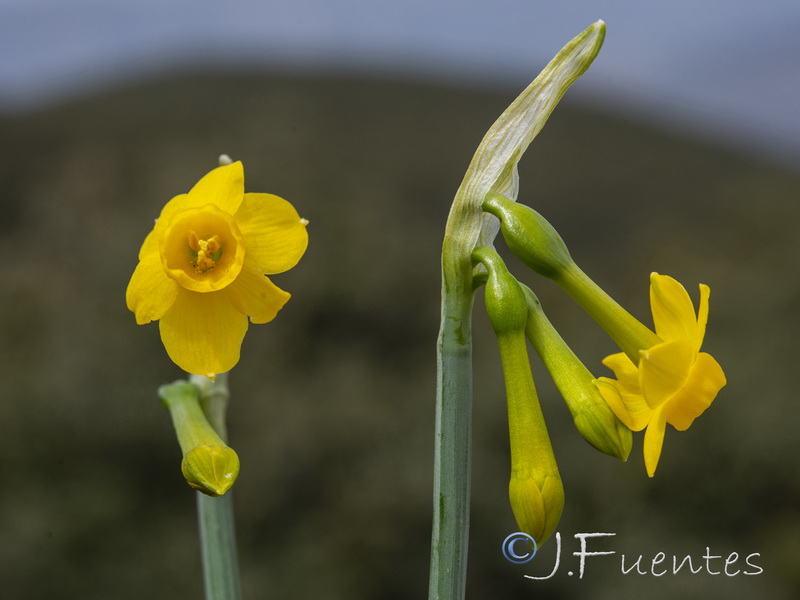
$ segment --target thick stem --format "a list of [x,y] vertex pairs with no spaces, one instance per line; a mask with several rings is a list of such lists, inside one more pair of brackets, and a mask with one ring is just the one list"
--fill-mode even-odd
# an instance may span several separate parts
[[206,600],[241,600],[242,596],[239,578],[238,558],[236,549],[235,530],[232,497],[230,492],[218,498],[214,498],[198,492],[197,497],[198,518],[200,535]]
[[[238,600],[242,599],[236,544],[232,494],[228,493],[216,499],[197,492],[197,506],[206,600]],[[225,426],[225,412],[228,399],[227,374],[219,374],[213,382],[204,377],[192,375],[189,380],[199,386],[202,392],[201,404],[209,422],[223,440],[227,441],[227,434]]]
[[441,324],[437,349],[437,381],[435,438],[433,524],[429,590],[429,600],[462,600],[465,595],[470,499],[472,371],[471,314],[473,295],[471,289],[449,292],[443,287]]

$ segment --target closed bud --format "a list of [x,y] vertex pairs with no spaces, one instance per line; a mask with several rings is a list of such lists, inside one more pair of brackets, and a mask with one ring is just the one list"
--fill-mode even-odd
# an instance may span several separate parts
[[216,497],[225,494],[234,484],[239,472],[239,460],[235,451],[226,445],[209,423],[199,404],[200,390],[196,385],[185,381],[179,381],[159,387],[159,396],[170,412],[183,456],[181,470],[188,484],[193,488],[207,495]]
[[538,546],[542,545],[556,529],[563,511],[565,500],[563,484],[557,472],[555,476],[545,475],[539,478],[520,472],[512,472],[509,488],[509,496],[511,505],[519,531],[529,534],[535,539]]
[[498,218],[502,235],[508,246],[521,261],[534,271],[549,278],[554,278],[573,262],[566,246],[561,237],[548,221],[533,209],[513,201],[499,194],[488,193],[483,203],[482,209]]
[[485,304],[488,316],[495,332],[499,336],[512,333],[519,333],[524,331],[528,315],[528,311],[525,297],[517,281],[508,271],[500,256],[492,249],[485,247],[478,247],[472,252],[473,262],[482,262],[487,269],[488,275],[485,285]]
[[235,451],[226,446],[197,446],[184,455],[181,465],[181,471],[188,484],[193,488],[207,495],[215,497],[221,496],[230,489],[238,476],[239,468],[239,459]]
[[547,318],[538,299],[530,289],[521,285],[526,298],[529,312],[525,334],[541,358],[566,403],[578,431],[585,440],[597,450],[626,462],[632,446],[632,435],[630,429],[617,418],[593,382],[594,377],[578,358],[555,329]]

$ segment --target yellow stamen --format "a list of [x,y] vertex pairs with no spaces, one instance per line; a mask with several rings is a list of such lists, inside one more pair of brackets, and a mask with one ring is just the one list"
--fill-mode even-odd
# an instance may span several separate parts
[[190,231],[189,236],[189,245],[193,255],[196,251],[196,257],[192,262],[196,272],[201,274],[213,269],[217,262],[221,257],[222,250],[218,234],[206,239],[200,239],[194,231]]

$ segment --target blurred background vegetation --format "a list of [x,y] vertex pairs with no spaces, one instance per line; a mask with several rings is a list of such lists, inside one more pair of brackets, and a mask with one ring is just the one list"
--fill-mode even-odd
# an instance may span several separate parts
[[[155,324],[138,328],[123,299],[139,246],[164,202],[192,186],[224,152],[244,162],[247,190],[284,195],[310,223],[309,252],[297,268],[273,279],[294,296],[274,324],[251,327],[231,379],[230,434],[243,466],[234,492],[245,595],[249,598],[414,599],[426,597],[431,519],[435,354],[439,301],[439,251],[450,203],[480,138],[515,95],[376,80],[303,78],[242,72],[225,76],[199,73],[156,80],[0,122],[0,269],[0,409],[3,491],[0,497],[0,575],[6,599],[170,599],[203,597],[193,496],[179,472],[180,451],[155,389],[183,375],[165,356]],[[516,527],[507,501],[508,455],[503,386],[495,339],[476,301],[473,502],[468,590],[469,598],[579,598],[589,600],[625,597],[796,598],[800,592],[800,533],[795,345],[800,326],[799,175],[613,118],[566,100],[520,163],[521,201],[540,210],[560,231],[580,265],[634,314],[649,324],[648,277],[651,270],[675,276],[697,299],[697,282],[711,285],[711,318],[704,348],[720,360],[730,381],[711,408],[684,434],[669,430],[657,476],[646,478],[638,434],[627,465],[595,452],[578,436],[553,386],[536,360],[533,370],[566,487],[561,571],[547,582],[525,580],[551,572],[556,549],[551,541],[528,566],[505,562],[499,545]],[[535,289],[555,326],[596,375],[607,374],[599,361],[616,348],[553,284],[527,272],[499,241],[513,273]],[[762,575],[621,575],[619,559],[648,561],[659,552],[701,560],[705,551],[724,556],[757,553]],[[592,543],[589,550],[615,550],[616,556],[589,558],[584,580],[569,576],[578,532],[615,532],[617,537]]]

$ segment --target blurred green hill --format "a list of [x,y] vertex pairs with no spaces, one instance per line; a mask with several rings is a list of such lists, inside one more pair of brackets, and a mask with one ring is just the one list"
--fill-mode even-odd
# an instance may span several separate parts
[[[297,268],[273,279],[294,296],[275,323],[251,327],[231,381],[230,433],[243,464],[235,495],[244,586],[247,598],[416,599],[426,596],[430,536],[435,356],[439,295],[439,250],[450,203],[481,136],[516,95],[389,81],[292,77],[243,72],[229,75],[194,73],[154,80],[24,116],[0,119],[0,342],[0,451],[4,486],[0,500],[0,580],[7,599],[185,599],[202,597],[193,494],[179,476],[180,451],[155,389],[183,375],[166,359],[155,324],[137,328],[123,297],[140,245],[165,201],[193,186],[223,152],[244,161],[247,189],[286,196],[310,222],[309,252]],[[800,594],[800,492],[796,342],[800,328],[800,175],[605,115],[566,100],[521,161],[521,201],[541,211],[560,231],[581,267],[648,325],[648,276],[651,270],[675,276],[696,299],[698,282],[711,285],[711,317],[705,347],[724,366],[729,382],[712,407],[684,434],[669,431],[656,478],[645,477],[639,434],[627,465],[597,453],[581,440],[540,364],[533,366],[566,490],[561,573],[544,582],[522,577],[550,573],[556,548],[551,541],[528,566],[510,565],[501,556],[500,543],[515,527],[507,499],[508,457],[503,386],[494,338],[476,302],[473,505],[468,592],[470,598],[665,598],[790,599]],[[551,283],[529,273],[497,242],[513,273],[533,287],[558,330],[596,375],[607,374],[599,361],[616,349],[595,325]],[[708,551],[718,556],[758,554],[759,576],[621,574],[619,557],[647,562],[658,553],[701,558]],[[594,547],[617,555],[589,559],[583,580],[566,575],[577,532],[615,532],[617,536]]]

